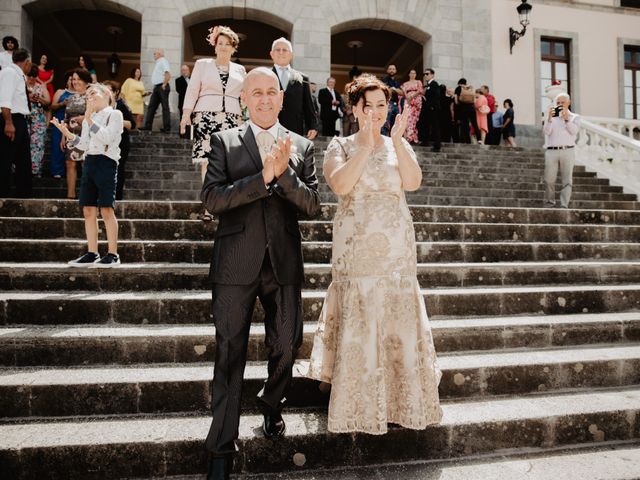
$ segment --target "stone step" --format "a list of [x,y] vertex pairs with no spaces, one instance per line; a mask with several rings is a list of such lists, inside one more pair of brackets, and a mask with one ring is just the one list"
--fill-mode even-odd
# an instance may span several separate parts
[[[201,178],[199,170],[164,171],[131,169],[127,168],[125,174],[127,181],[124,185],[128,185],[129,180],[143,180],[147,179],[162,180],[169,180],[174,179],[178,181],[200,181]],[[524,183],[531,184],[538,183],[542,180],[539,174],[533,174],[524,176],[515,174],[499,174],[479,173],[464,181],[502,182],[507,183]],[[423,182],[436,181],[434,180],[451,181],[451,179],[460,178],[460,174],[449,170],[440,170],[436,171],[430,169],[424,172]],[[573,180],[574,188],[592,186],[609,186],[609,180],[592,176],[575,176]],[[55,185],[61,184],[60,180],[51,178],[52,179],[40,179],[39,184],[45,185],[45,180]],[[562,185],[559,181],[555,185]],[[318,172],[319,177],[322,172]]]
[[[612,480],[622,480],[635,479],[640,468],[640,445],[633,441],[627,442],[601,443],[599,447],[573,447],[569,449],[540,449],[542,450],[466,457],[462,459],[432,460],[360,467],[333,468],[310,471],[295,471],[284,473],[260,474],[260,480],[316,480],[357,479],[464,480],[477,479],[540,480],[583,480],[587,479]],[[168,477],[167,480],[202,480],[201,476]],[[235,478],[249,480],[257,477],[250,475],[242,475]]]
[[[74,326],[54,325],[0,328],[0,365],[7,367],[46,367],[151,364],[190,364],[196,362],[213,362],[215,350],[215,329],[214,325],[152,325],[128,326],[108,325]],[[437,353],[534,348],[540,349],[573,346],[622,345],[640,341],[640,313],[634,312],[616,313],[463,318],[430,321]],[[264,342],[264,326],[258,322],[251,325],[247,358],[251,361],[265,360],[267,354]],[[317,324],[314,320],[304,325],[304,339],[298,357],[309,358]]]
[[[206,290],[211,287],[208,278],[209,264],[165,263],[124,263],[120,267],[108,270],[87,268],[83,269],[70,267],[65,263],[11,263],[0,263],[0,288],[7,290],[46,291],[69,291],[86,290],[107,292],[124,291]],[[422,288],[546,285],[585,285],[640,283],[640,261],[621,262],[597,261],[559,262],[547,262],[465,263],[421,263],[417,265],[417,275]],[[305,264],[305,286],[309,289],[327,289],[332,277],[331,264]]]
[[[242,454],[236,460],[236,470],[248,473],[300,471],[294,464],[294,460],[306,469],[366,465],[413,460],[447,458],[490,453],[512,452],[516,449],[550,448],[595,442],[637,439],[640,435],[640,389],[606,389],[587,393],[547,394],[517,398],[499,398],[443,404],[444,417],[441,423],[418,432],[393,427],[386,436],[374,436],[363,434],[331,434],[326,431],[326,413],[310,411],[284,413],[288,434],[276,442],[265,440],[258,431],[263,418],[259,415],[245,415],[241,418],[239,443]],[[211,421],[209,416],[154,416],[150,418],[83,418],[63,421],[45,420],[0,425],[0,463],[11,478],[18,478],[20,472],[27,471],[30,478],[86,479],[89,472],[102,478],[143,477],[201,473],[205,471],[206,455],[202,445]]]
[[[439,196],[431,194],[412,193],[407,195],[408,202],[413,204],[500,207],[511,207],[532,208],[541,207],[543,202],[543,192],[532,191],[524,198],[516,195],[517,191],[505,191],[509,196],[501,198],[493,196],[485,196],[483,189],[476,189],[479,196],[470,196],[470,192],[442,189],[445,194]],[[640,202],[625,200],[591,200],[594,195],[605,195],[608,199],[612,195],[627,199],[627,195],[617,194],[597,194],[577,193],[571,202],[571,208],[586,209],[605,209],[636,210],[640,209]],[[130,190],[124,192],[125,200],[170,201],[197,201],[200,197],[200,190]],[[65,198],[67,189],[60,188],[33,188],[33,194],[34,198]],[[324,203],[336,203],[337,197],[332,193],[320,193],[320,200]],[[426,192],[432,192],[428,188]]]
[[[208,324],[212,322],[210,291],[190,290],[184,291],[172,290],[163,292],[148,291],[103,293],[90,291],[62,292],[36,292],[22,291],[0,292],[0,326],[107,324]],[[513,287],[439,288],[422,290],[429,314],[434,317],[487,316],[590,313],[613,313],[640,309],[640,284],[622,285],[581,285]],[[326,292],[317,290],[306,290],[302,292],[303,320],[308,322],[317,321]],[[257,304],[254,310],[253,321],[262,321],[262,308]]]
[[[436,223],[414,222],[415,239],[422,242],[432,241],[486,242],[497,241],[540,242],[632,242],[640,238],[640,226],[618,225],[578,225],[564,224],[542,225],[529,225],[506,223]],[[199,220],[163,220],[119,219],[118,239],[125,240],[213,240],[217,226],[217,222],[206,224]],[[54,218],[0,217],[0,226],[6,238],[50,239],[81,238],[85,235],[83,218]],[[333,225],[330,221],[302,221],[299,226],[304,241],[331,241]]]
[[[443,222],[490,223],[541,224],[598,224],[631,225],[640,224],[640,211],[591,210],[505,207],[471,207],[408,205],[415,222]],[[198,219],[203,210],[200,202],[153,202],[125,200],[116,204],[116,213],[119,219]],[[0,214],[4,217],[14,217],[79,218],[82,213],[77,201],[62,199],[0,199]],[[332,220],[336,210],[336,203],[322,204],[319,220]]]
[[[1,410],[4,418],[177,413],[205,413],[211,410],[210,388],[213,375],[213,364],[193,364],[189,365],[158,365],[52,369],[0,369]],[[624,387],[640,383],[640,344],[625,346],[585,347],[507,352],[491,352],[449,355],[439,355],[438,360],[442,372],[439,393],[441,399],[471,399],[489,396],[610,387]],[[318,382],[304,377],[307,362],[299,361],[294,368],[294,380],[287,398],[287,406],[303,408],[326,406],[329,397],[317,388]],[[250,362],[245,369],[243,391],[243,409],[248,410],[255,409],[255,397],[264,385],[267,373],[267,362]]]
[[[478,263],[524,261],[536,261],[611,260],[630,261],[640,258],[640,243],[573,242],[569,243],[545,242],[417,242],[417,262],[423,263],[459,262]],[[118,242],[118,251],[123,262],[132,263],[146,262],[163,263],[207,263],[211,261],[213,241],[130,241],[124,240]],[[0,259],[23,263],[36,262],[68,262],[86,251],[86,241],[79,238],[62,240],[0,239]],[[331,262],[331,242],[303,242],[302,248],[305,262],[327,264]],[[98,248],[102,252],[106,251],[106,242],[101,241]]]

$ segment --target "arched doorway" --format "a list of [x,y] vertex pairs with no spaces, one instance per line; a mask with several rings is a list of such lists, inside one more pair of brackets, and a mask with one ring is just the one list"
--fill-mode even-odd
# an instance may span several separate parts
[[429,39],[427,34],[411,26],[392,21],[387,21],[382,24],[375,20],[364,19],[351,21],[332,27],[331,50],[331,75],[336,78],[337,89],[341,90],[348,81],[355,67],[360,71],[374,74],[381,77],[385,75],[387,65],[395,63],[398,73],[396,79],[402,82],[407,79],[409,70],[416,69],[420,75],[424,68],[425,52]]
[[247,70],[259,66],[271,66],[272,62],[269,56],[271,42],[277,38],[282,37],[290,38],[293,25],[284,20],[262,11],[247,9],[214,8],[189,15],[184,18],[185,35],[184,48],[184,63],[191,66],[200,58],[214,56],[213,48],[206,40],[209,28],[215,25],[226,25],[235,31],[240,37],[240,44],[234,60],[244,65]]
[[[47,54],[50,64],[55,70],[54,87],[58,88],[63,87],[63,72],[77,65],[78,56],[82,54],[89,55],[93,60],[99,80],[113,79],[122,82],[129,76],[131,69],[140,64],[141,36],[141,17],[140,13],[114,2],[103,0],[91,3],[92,8],[78,8],[78,1],[36,1],[24,5],[24,9],[30,17],[33,34],[32,53],[34,62],[38,62],[41,54]],[[115,53],[120,63],[113,73],[107,61]]]

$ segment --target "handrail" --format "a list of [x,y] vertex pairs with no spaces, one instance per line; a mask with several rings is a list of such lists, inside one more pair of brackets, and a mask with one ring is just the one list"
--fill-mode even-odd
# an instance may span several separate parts
[[595,124],[603,126],[620,134],[625,135],[632,139],[635,139],[634,130],[640,130],[640,120],[611,118],[602,117],[582,116],[583,119]]
[[[581,117],[580,129],[578,134],[576,162],[588,168],[595,171],[598,175],[609,179],[613,185],[620,185],[626,193],[631,193],[640,196],[640,142],[618,132],[603,125],[592,117]],[[619,119],[605,119],[614,121]]]

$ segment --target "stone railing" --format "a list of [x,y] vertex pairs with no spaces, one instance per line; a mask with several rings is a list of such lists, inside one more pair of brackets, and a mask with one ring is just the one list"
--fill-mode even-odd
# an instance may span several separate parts
[[595,117],[588,116],[582,118],[592,123],[616,132],[622,135],[625,135],[634,140],[640,140],[640,120],[633,120],[613,118]]
[[[640,122],[617,119],[602,119],[590,117],[582,117],[577,144],[576,161],[591,170],[596,172],[600,178],[608,178],[612,185],[622,186],[625,192],[640,195],[640,141],[633,140],[633,130],[636,123],[640,128]],[[621,133],[625,128],[632,133],[628,135]]]

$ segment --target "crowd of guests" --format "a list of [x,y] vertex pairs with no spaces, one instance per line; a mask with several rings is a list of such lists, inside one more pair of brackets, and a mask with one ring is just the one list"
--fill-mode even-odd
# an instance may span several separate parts
[[[479,144],[516,146],[513,103],[511,99],[505,99],[501,107],[487,85],[483,85],[477,89],[470,85],[464,77],[460,79],[455,89],[451,89],[435,80],[435,71],[430,68],[424,70],[422,80],[418,79],[418,72],[412,68],[408,73],[408,79],[402,83],[398,78],[396,65],[387,66],[386,74],[381,80],[392,90],[387,120],[382,128],[382,133],[388,135],[394,123],[396,116],[405,109],[409,110],[409,123],[404,137],[412,144],[431,145],[434,151],[439,151],[442,143],[475,143]],[[314,101],[322,127],[322,134],[326,136],[341,135],[348,136],[356,132],[358,128],[344,96],[335,91],[336,79],[330,76],[325,87],[316,92],[317,87],[313,84]]]

